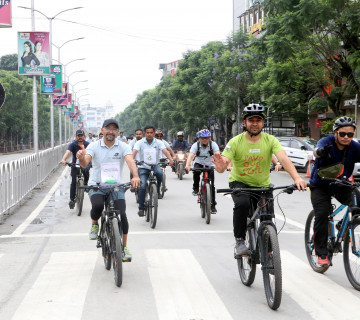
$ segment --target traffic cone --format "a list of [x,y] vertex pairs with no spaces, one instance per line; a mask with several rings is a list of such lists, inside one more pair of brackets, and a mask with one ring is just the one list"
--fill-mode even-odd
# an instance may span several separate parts
[[312,159],[309,159],[309,162],[307,167],[307,171],[305,176],[306,178],[310,178],[311,176],[310,168],[311,162]]

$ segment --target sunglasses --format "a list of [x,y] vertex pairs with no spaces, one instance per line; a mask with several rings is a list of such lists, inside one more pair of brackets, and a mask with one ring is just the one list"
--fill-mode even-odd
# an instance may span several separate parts
[[354,137],[354,133],[352,132],[338,132],[339,136],[341,137],[345,137],[346,135],[350,138],[353,138]]

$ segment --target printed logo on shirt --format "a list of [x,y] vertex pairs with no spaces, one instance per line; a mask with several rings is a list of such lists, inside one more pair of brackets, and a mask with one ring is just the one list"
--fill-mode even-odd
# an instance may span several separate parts
[[249,149],[249,153],[259,153],[260,151],[260,149]]
[[113,159],[121,159],[121,156],[118,152],[114,154],[112,158]]
[[223,150],[227,151],[232,147],[230,145],[226,145],[225,149]]

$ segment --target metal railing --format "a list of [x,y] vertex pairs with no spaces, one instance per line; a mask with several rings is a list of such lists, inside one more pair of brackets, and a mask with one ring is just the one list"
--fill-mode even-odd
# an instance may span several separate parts
[[47,177],[52,171],[58,167],[63,155],[67,148],[68,144],[64,144],[60,146],[57,146],[53,149],[49,149],[39,152],[39,166],[37,166],[36,155],[32,154],[19,159],[4,163],[0,163],[0,215],[1,215],[7,212],[14,206],[20,203],[23,198]]

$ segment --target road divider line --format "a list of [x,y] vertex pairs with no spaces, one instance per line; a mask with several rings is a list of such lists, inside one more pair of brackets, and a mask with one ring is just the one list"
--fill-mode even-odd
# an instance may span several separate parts
[[154,293],[158,314],[158,319],[162,320],[175,319],[219,319],[226,320],[232,318],[225,306],[208,279],[200,265],[195,258],[190,250],[170,250],[154,249],[145,251],[149,264],[148,270]]
[[61,175],[53,186],[40,203],[31,213],[25,220],[22,224],[17,227],[12,234],[12,235],[17,236],[21,234],[37,216],[44,208],[46,204],[47,204],[51,197],[59,186],[68,169],[67,166],[63,171]]
[[358,314],[360,302],[360,298],[351,292],[352,291],[357,294],[358,292],[353,289],[349,283],[349,291],[330,279],[326,274],[320,274],[313,271],[309,265],[305,263],[294,255],[287,251],[281,251],[282,268],[283,278],[283,290],[297,303],[315,319],[325,319],[329,320],[348,319],[353,319],[354,315]]
[[17,310],[12,320],[41,319],[81,319],[86,296],[98,255],[97,251],[91,251],[87,252],[58,252],[52,253],[48,262],[42,269],[34,284],[27,294]]

